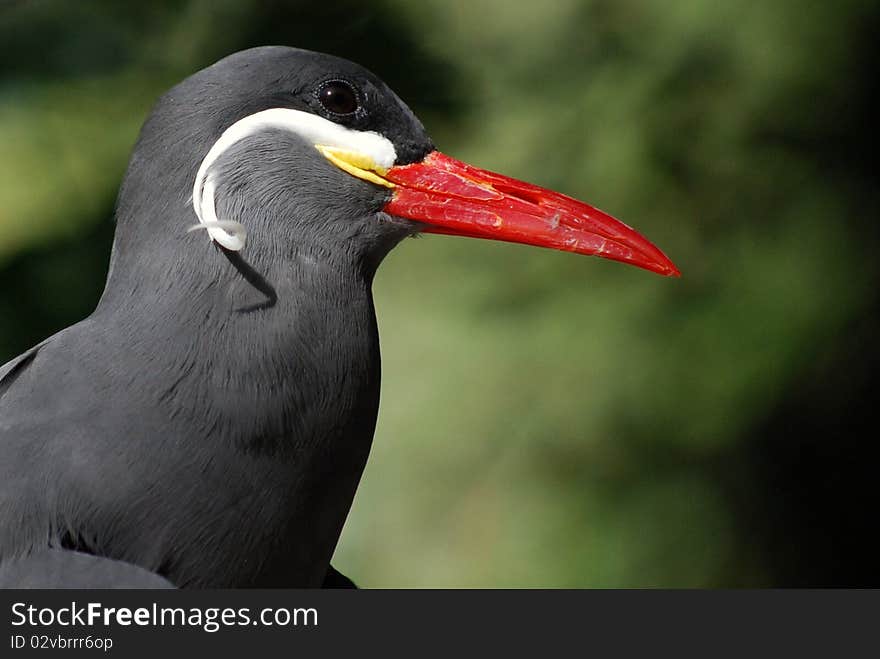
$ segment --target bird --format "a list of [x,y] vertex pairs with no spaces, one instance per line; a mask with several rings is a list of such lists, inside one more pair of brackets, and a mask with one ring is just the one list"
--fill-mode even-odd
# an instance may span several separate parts
[[5,585],[34,583],[33,574],[47,565],[39,585],[117,584],[121,587],[225,588],[353,586],[329,564],[370,451],[379,406],[380,354],[371,283],[383,258],[405,238],[430,233],[514,242],[613,259],[666,276],[680,275],[672,261],[638,232],[598,209],[564,195],[458,161],[438,151],[418,117],[381,79],[358,64],[330,55],[284,46],[263,46],[235,53],[191,75],[160,97],[141,128],[116,200],[114,238],[105,287],[93,313],[0,367],[0,574]]

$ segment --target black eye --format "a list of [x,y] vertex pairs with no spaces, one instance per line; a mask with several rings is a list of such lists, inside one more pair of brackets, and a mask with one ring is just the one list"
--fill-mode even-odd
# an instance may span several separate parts
[[320,87],[317,93],[318,99],[326,110],[337,115],[348,115],[354,113],[358,108],[358,100],[357,95],[352,87],[346,82],[338,80],[334,80],[325,83]]

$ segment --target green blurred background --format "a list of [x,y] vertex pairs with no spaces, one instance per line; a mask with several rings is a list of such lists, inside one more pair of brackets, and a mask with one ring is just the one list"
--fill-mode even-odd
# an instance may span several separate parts
[[408,241],[389,256],[375,283],[384,359],[382,405],[373,453],[333,563],[363,586],[572,586],[576,587],[878,585],[875,477],[878,454],[874,425],[880,330],[878,191],[876,175],[880,6],[875,2],[588,0],[348,1],[164,0],[149,2],[0,0],[0,364],[91,311],[101,291],[111,245],[114,198],[139,126],[157,95],[188,74],[235,50],[276,42],[330,52],[359,61],[388,81],[422,118],[440,148],[456,157],[586,199],[639,228],[674,259],[684,276],[674,281],[607,261],[512,245],[439,237]]

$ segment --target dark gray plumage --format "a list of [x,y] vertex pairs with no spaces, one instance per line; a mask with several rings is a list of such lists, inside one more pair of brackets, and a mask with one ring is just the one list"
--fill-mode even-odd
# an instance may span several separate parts
[[269,131],[239,142],[217,164],[223,184],[217,200],[218,215],[247,223],[250,241],[243,254],[224,252],[201,232],[185,233],[195,221],[191,203],[192,184],[201,159],[226,127],[243,117],[271,106],[322,112],[312,93],[316,83],[331,75],[354,79],[364,91],[365,114],[339,122],[385,135],[395,144],[399,164],[420,159],[433,148],[419,121],[380,80],[352,62],[279,46],[238,53],[193,76],[163,95],[143,127],[118,198],[116,235],[106,288],[94,314],[0,368],[0,562],[57,546],[138,565],[182,587],[296,587],[321,585],[368,454],[378,409],[380,362],[370,283],[383,256],[418,225],[380,213],[388,191],[339,171],[306,142],[286,131]]
[[174,585],[160,576],[132,564],[74,551],[59,549],[49,549],[32,553],[22,558],[9,560],[0,565],[0,589],[44,589],[53,588],[76,589],[92,588],[111,589],[173,589]]

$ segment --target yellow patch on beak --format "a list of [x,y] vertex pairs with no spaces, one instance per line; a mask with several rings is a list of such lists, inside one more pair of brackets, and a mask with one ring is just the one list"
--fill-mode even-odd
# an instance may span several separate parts
[[394,189],[395,184],[383,178],[388,170],[376,164],[371,157],[357,152],[336,147],[321,145],[315,145],[317,149],[331,162],[339,168],[356,177],[378,185]]

